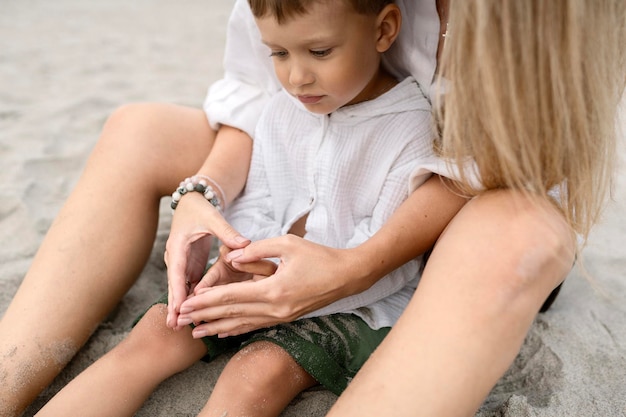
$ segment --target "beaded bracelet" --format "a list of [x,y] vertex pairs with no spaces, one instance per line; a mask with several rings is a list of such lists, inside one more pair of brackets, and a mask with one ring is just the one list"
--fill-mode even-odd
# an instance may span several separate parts
[[203,179],[206,180],[208,185],[210,184],[213,188],[217,198],[220,202],[221,209],[226,209],[226,195],[223,190],[217,182],[210,177],[205,175],[197,174],[193,176],[199,180]]
[[216,182],[207,177],[199,175],[195,175],[186,179],[180,183],[178,188],[173,193],[171,206],[172,210],[175,210],[181,198],[189,192],[200,192],[205,198],[210,203],[219,211],[222,212],[222,205],[218,196],[212,186],[208,184],[207,180],[213,182],[220,191],[224,195]]

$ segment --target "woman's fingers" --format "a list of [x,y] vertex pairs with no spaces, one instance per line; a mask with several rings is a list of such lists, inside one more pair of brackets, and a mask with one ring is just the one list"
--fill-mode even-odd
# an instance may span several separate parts
[[271,258],[279,258],[284,259],[288,254],[290,250],[294,248],[294,245],[290,243],[295,239],[304,240],[290,235],[287,235],[278,237],[261,240],[262,241],[253,242],[243,248],[234,249],[226,255],[226,259],[231,262],[235,262],[239,264],[254,262],[264,259]]
[[[276,302],[281,293],[272,290],[273,282],[273,277],[262,280],[252,280],[204,289],[194,296],[189,298],[182,304],[177,324],[181,326],[191,323],[200,323],[205,322],[211,325],[204,327],[213,330],[211,334],[226,333],[230,334],[245,324],[249,330],[261,327],[266,327],[274,323],[289,321],[297,318],[298,314],[286,305]],[[237,327],[228,327],[229,324]],[[235,323],[231,319],[237,319]],[[257,318],[252,321],[253,316]]]
[[262,317],[228,318],[218,320],[208,323],[203,323],[195,327],[192,332],[193,338],[199,338],[216,335],[221,338],[225,337],[236,336],[247,333],[260,328],[269,327],[281,323],[280,321],[271,321],[268,317],[262,316]]
[[234,268],[240,271],[245,272],[259,276],[268,277],[274,274],[277,269],[277,265],[273,262],[266,260],[260,260],[258,261],[245,263],[233,262],[231,263]]
[[185,287],[186,277],[187,258],[186,253],[188,250],[182,245],[171,245],[171,249],[165,251],[164,260],[167,268],[168,284],[168,313],[166,321],[167,326],[171,328],[178,328],[177,322],[178,314],[180,306],[187,296],[186,285]]
[[[326,306],[351,293],[347,290],[344,282],[342,269],[354,264],[346,252],[316,244],[295,236],[288,235],[251,243],[245,248],[222,254],[226,260],[233,259],[232,265],[238,268],[261,268],[251,280],[248,276],[247,281],[198,289],[195,294],[182,304],[177,324],[202,323],[202,330],[208,334],[237,334],[283,322],[292,321],[310,312]],[[280,258],[280,263],[274,273],[275,265],[264,264],[263,258]]]
[[191,318],[192,322],[210,321],[227,317],[235,317],[249,315],[272,315],[270,307],[273,301],[267,296],[267,280],[254,281],[249,280],[247,281],[239,282],[202,289],[182,303],[180,310],[181,318]]

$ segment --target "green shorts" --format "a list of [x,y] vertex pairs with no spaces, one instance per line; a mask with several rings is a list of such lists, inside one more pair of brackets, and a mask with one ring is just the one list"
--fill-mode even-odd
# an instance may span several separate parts
[[[257,341],[267,341],[278,345],[291,355],[295,361],[322,385],[337,395],[341,394],[371,354],[391,330],[388,326],[377,330],[372,329],[357,315],[340,313],[321,317],[302,319],[251,332],[243,335],[225,338],[213,336],[202,339],[207,348],[207,354],[202,360],[209,362],[222,353],[233,352]],[[167,303],[167,294],[156,303]]]

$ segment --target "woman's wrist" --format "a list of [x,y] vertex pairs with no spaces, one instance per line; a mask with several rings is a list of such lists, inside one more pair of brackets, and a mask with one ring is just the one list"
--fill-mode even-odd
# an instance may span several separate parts
[[368,289],[378,281],[385,273],[381,271],[384,264],[384,259],[379,259],[371,252],[367,246],[361,245],[356,247],[342,250],[340,264],[344,265],[344,271],[342,275],[349,278],[345,284],[346,295],[355,295]]
[[211,177],[202,173],[198,173],[193,176],[200,180],[204,180],[213,190],[213,191],[220,202],[222,209],[225,209],[227,204],[226,199],[226,195],[223,189],[219,183]]
[[252,151],[252,139],[243,132],[237,129],[225,125],[220,127],[210,153],[202,166],[198,170],[196,175],[209,177],[216,185],[216,191],[221,194],[222,202],[227,205],[240,193],[244,186],[246,181],[250,163]]
[[[195,175],[187,178],[180,183],[178,188],[172,193],[172,199],[171,206],[172,210],[176,209],[181,199],[187,194],[196,192],[200,194],[220,212],[224,209],[223,193],[217,183],[216,183],[209,177],[201,175]],[[214,187],[220,190],[220,196]]]

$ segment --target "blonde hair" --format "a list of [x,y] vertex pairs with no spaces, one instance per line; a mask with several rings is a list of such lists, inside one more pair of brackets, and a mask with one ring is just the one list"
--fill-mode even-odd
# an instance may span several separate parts
[[618,105],[626,83],[626,0],[462,0],[451,2],[449,28],[441,63],[441,74],[447,81],[438,114],[441,136],[436,145],[438,151],[461,168],[464,191],[476,196],[481,190],[470,186],[467,160],[472,160],[485,189],[511,188],[548,197],[551,189],[560,189],[560,207],[573,230],[585,237],[600,214],[610,188],[616,151],[616,121]]

